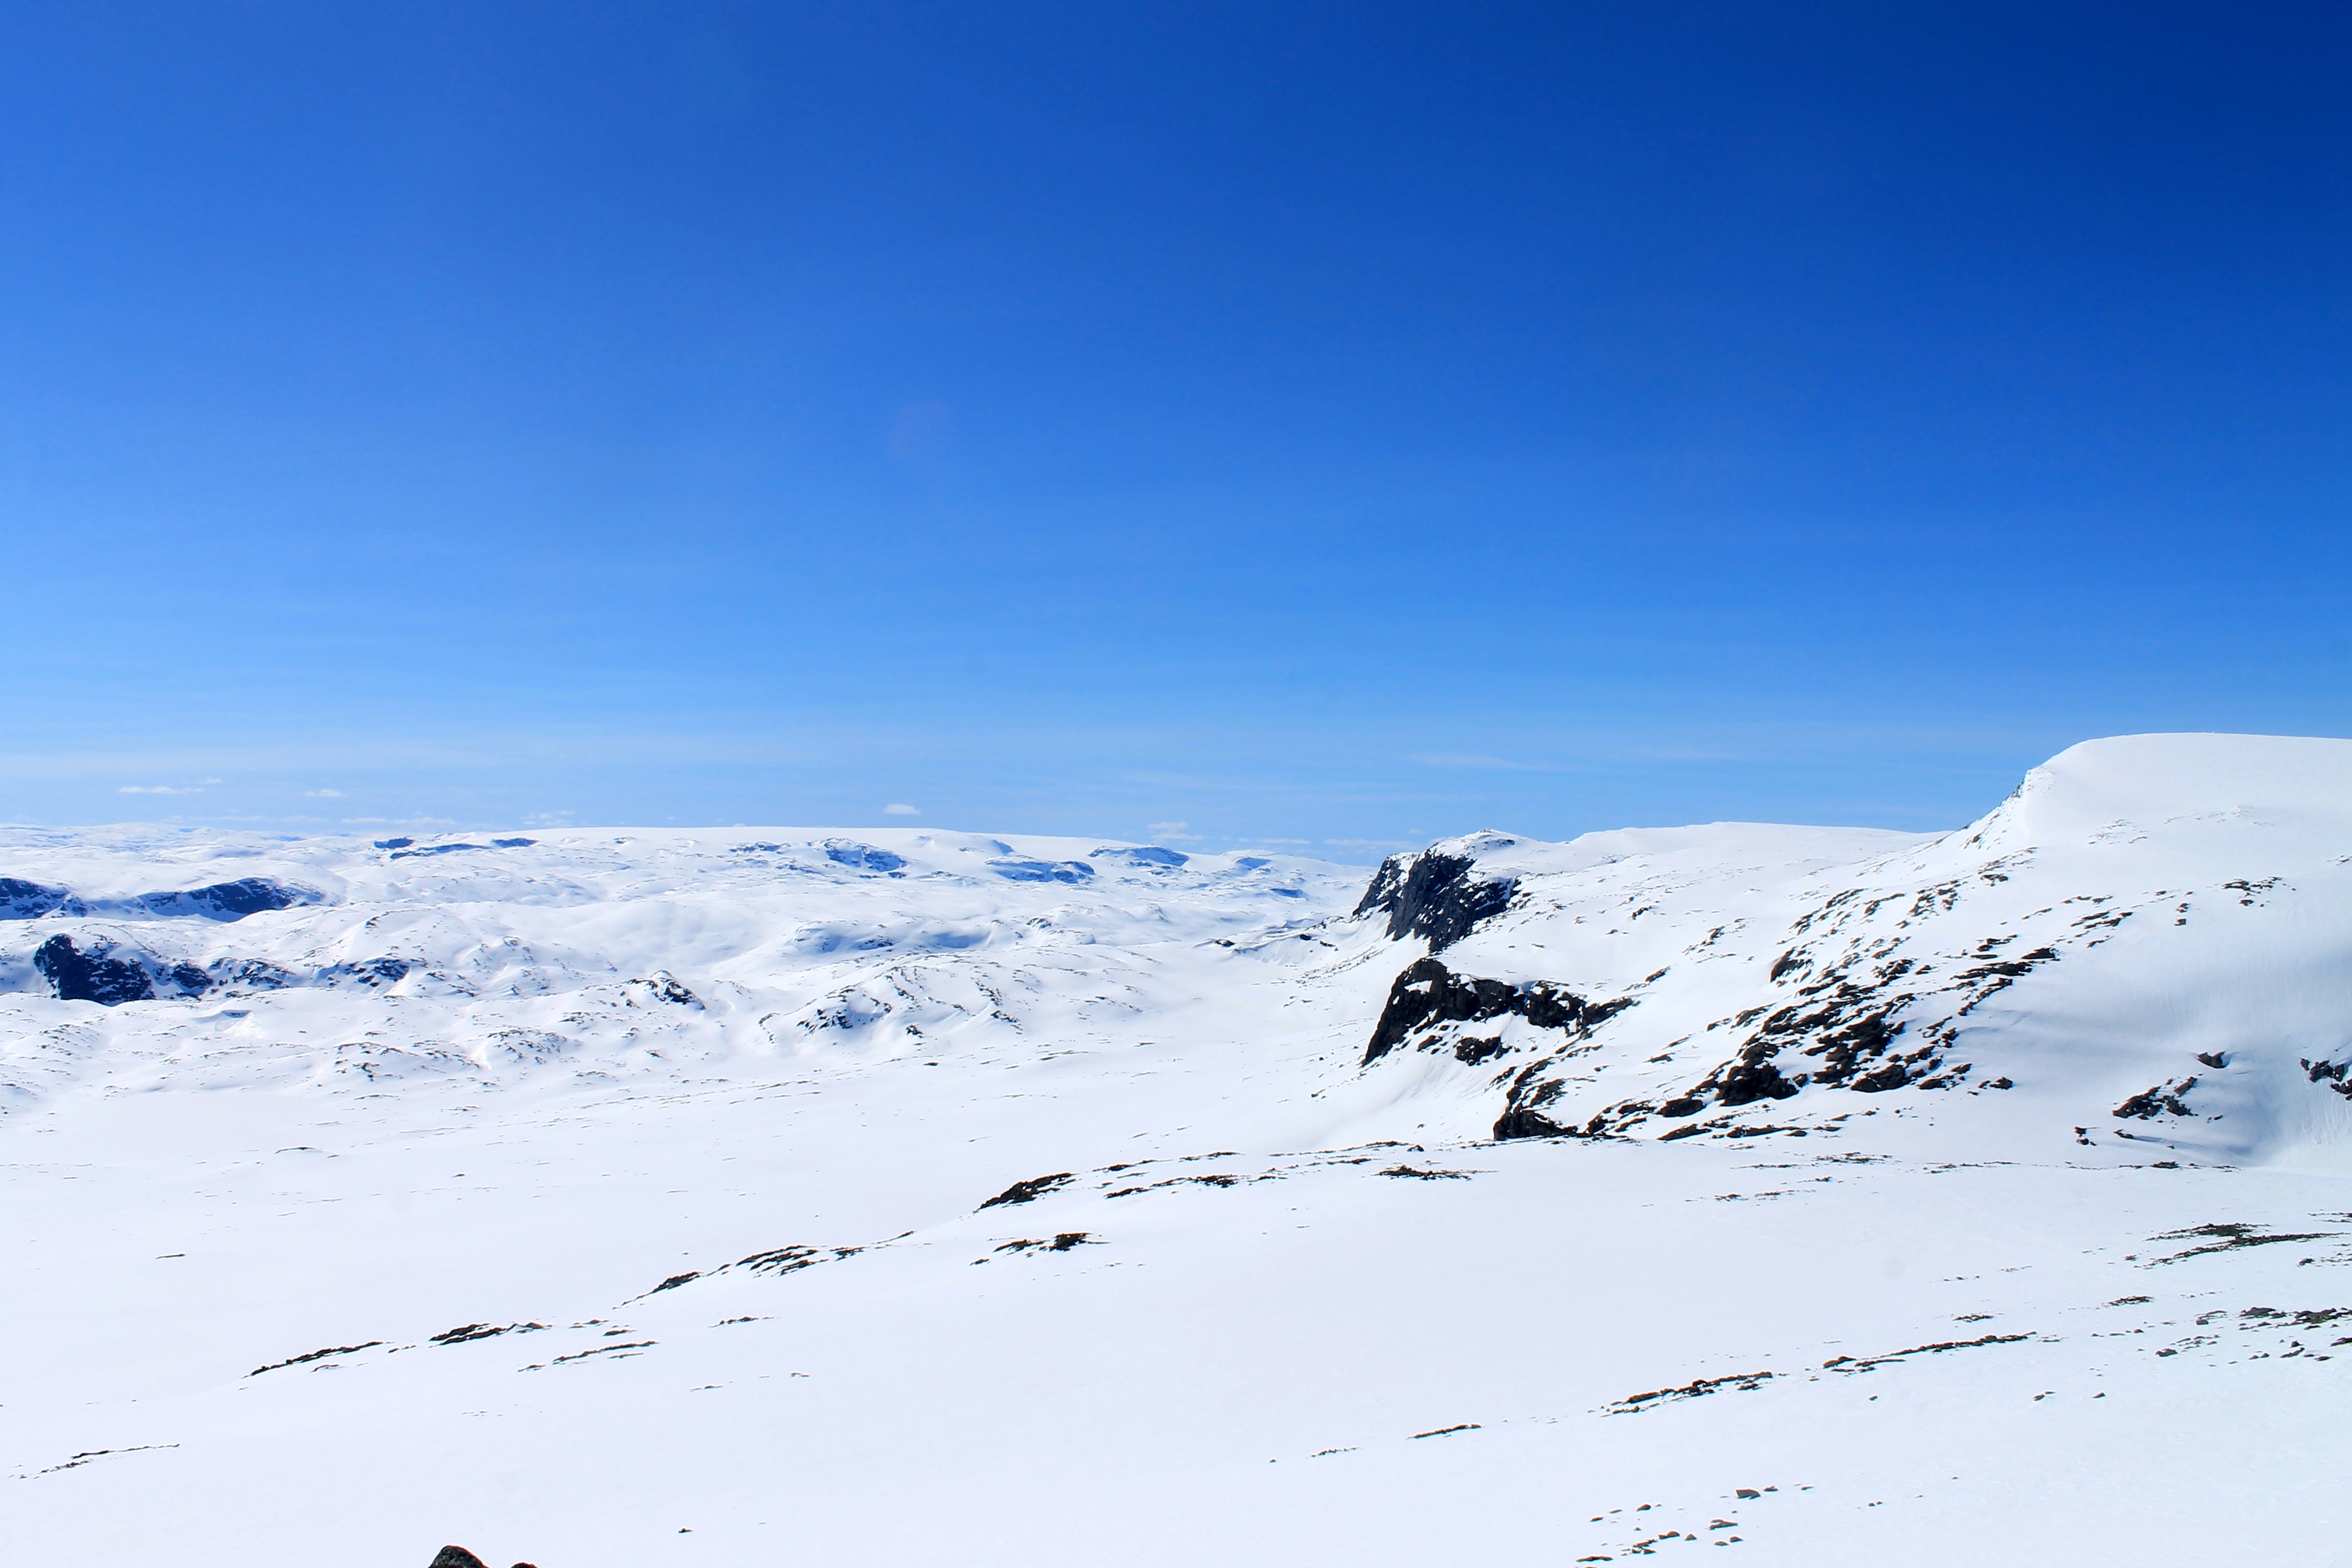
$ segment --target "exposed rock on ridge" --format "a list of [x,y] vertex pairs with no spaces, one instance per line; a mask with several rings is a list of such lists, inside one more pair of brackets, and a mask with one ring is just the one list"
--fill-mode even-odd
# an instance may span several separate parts
[[[1542,980],[1521,985],[1457,974],[1434,957],[1419,960],[1397,976],[1360,1064],[1369,1066],[1418,1031],[1448,1022],[1483,1022],[1516,1016],[1538,1028],[1582,1031],[1628,1005],[1621,1001],[1594,1007],[1559,985]],[[1437,1044],[1433,1037],[1422,1042],[1423,1049]]]
[[87,912],[83,904],[66,889],[50,887],[17,878],[0,877],[0,919],[28,920],[54,913],[79,915]]
[[289,888],[265,878],[247,878],[184,890],[144,894],[139,901],[159,916],[191,915],[230,923],[256,913],[282,910],[318,900],[318,895],[306,889]]
[[102,945],[88,952],[79,949],[71,937],[61,933],[47,940],[33,954],[34,967],[49,982],[59,1000],[88,1001],[109,1006],[155,997],[158,979],[184,994],[197,994],[210,987],[211,978],[202,970],[187,963],[165,965],[161,960],[153,960],[153,969],[133,957],[116,956],[113,949]]
[[1433,849],[1384,858],[1353,912],[1353,919],[1385,912],[1390,938],[1426,937],[1434,954],[1466,937],[1479,921],[1506,910],[1517,888],[1515,879],[1481,874],[1474,858]]

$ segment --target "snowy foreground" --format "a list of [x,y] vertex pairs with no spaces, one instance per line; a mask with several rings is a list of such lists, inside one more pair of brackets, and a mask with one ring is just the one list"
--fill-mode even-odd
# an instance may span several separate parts
[[151,829],[6,832],[0,856],[0,1139],[9,1287],[0,1303],[0,1485],[11,1562],[422,1567],[446,1541],[499,1565],[1567,1563],[1729,1549],[1755,1564],[2352,1563],[2338,1473],[2352,1373],[2352,742],[2155,735],[2077,746],[1973,826],[1940,836],[1739,825],[1599,834],[1563,846],[1479,834],[1363,872],[1299,859],[915,831],[606,831],[374,843]]

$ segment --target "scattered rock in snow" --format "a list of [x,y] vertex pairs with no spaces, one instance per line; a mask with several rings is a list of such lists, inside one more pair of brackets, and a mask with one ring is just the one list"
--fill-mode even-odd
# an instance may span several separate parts
[[1003,1205],[1029,1203],[1071,1181],[1073,1173],[1066,1172],[1016,1182],[1003,1192],[978,1205],[982,1209]]

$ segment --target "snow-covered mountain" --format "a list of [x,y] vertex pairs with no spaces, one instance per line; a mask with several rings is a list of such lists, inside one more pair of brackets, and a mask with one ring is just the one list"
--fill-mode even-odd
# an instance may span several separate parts
[[2204,1159],[2327,1161],[2332,1167],[2352,1124],[2345,1063],[2352,1054],[2352,742],[2146,735],[2080,745],[2032,773],[2011,798],[1967,830],[1931,836],[1736,825],[1596,834],[1559,846],[1480,833],[1386,863],[1357,909],[1396,938],[1424,937],[1432,956],[1400,975],[1366,1053],[1421,1100],[1458,1101],[1449,1135],[1827,1136],[1854,1117],[1895,1116],[1942,1128],[1978,1156],[2061,1158],[2066,1146],[2158,1142]]
[[445,1540],[535,1563],[1024,1563],[1611,1561],[1705,1544],[1767,1563],[2330,1561],[2337,1342],[2351,1345],[2352,742],[2146,735],[2074,747],[1972,826],[1938,836],[1734,824],[1603,833],[1557,845],[1481,832],[1360,872],[1296,858],[914,831],[620,831],[348,841],[146,828],[0,835],[0,1152],[13,1270],[0,1388],[12,1537],[29,1560],[195,1564],[310,1557],[420,1568]]

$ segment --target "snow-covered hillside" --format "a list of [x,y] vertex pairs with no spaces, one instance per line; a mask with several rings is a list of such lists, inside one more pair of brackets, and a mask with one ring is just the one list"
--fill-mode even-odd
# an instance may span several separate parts
[[[1963,832],[1929,836],[1735,825],[1596,834],[1562,846],[1483,833],[1390,862],[1360,907],[1400,937],[1427,931],[1443,952],[1401,977],[1369,1055],[1419,1104],[1451,1100],[1447,1135],[1823,1136],[1856,1117],[1894,1116],[1944,1129],[1953,1152],[2031,1159],[2130,1141],[2214,1160],[2292,1160],[2341,1168],[2352,1121],[2345,1064],[2352,1053],[2352,742],[2149,735],[2081,745],[2032,773],[2011,800]],[[1449,916],[1492,910],[1457,936]],[[1475,994],[1471,978],[1512,983]]]
[[1727,824],[1540,843],[1483,832],[1362,872],[1287,857],[898,830],[611,831],[349,842],[157,829],[6,833],[0,851],[0,1151],[11,1270],[0,1401],[13,1553],[87,1564],[320,1560],[419,1568],[448,1541],[499,1563],[1131,1563],[1617,1560],[1706,1546],[1765,1563],[2349,1561],[2329,1491],[2352,1331],[2352,742],[2149,735],[2074,747],[1975,825],[1940,836]]

